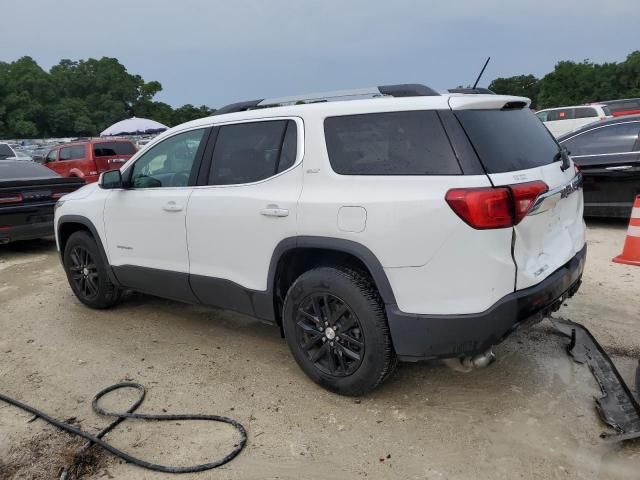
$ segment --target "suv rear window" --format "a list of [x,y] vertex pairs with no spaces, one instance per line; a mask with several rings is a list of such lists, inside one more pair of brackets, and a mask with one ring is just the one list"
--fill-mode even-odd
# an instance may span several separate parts
[[576,119],[583,118],[597,117],[599,115],[598,114],[594,108],[588,107],[580,107],[574,109],[574,114]]
[[516,110],[469,110],[457,111],[456,114],[477,152],[480,159],[488,173],[496,173],[523,170],[550,164],[559,150],[557,143],[546,128],[529,109],[520,109]]
[[126,155],[133,155],[136,151],[135,147],[131,143],[127,142],[109,142],[107,143],[96,143],[93,147],[94,151],[94,155],[97,157],[109,156]]
[[437,112],[433,111],[404,111],[398,112],[380,113],[330,117],[325,119],[324,126],[327,148],[331,165],[336,173],[344,175],[454,175],[462,173]]

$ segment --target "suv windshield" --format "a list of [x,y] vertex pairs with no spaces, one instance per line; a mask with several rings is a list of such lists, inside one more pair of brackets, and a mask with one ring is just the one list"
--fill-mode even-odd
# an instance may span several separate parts
[[456,115],[476,150],[480,159],[488,173],[498,173],[522,170],[538,167],[552,163],[559,150],[558,145],[547,129],[529,109],[519,109],[517,110],[467,110],[457,111]]

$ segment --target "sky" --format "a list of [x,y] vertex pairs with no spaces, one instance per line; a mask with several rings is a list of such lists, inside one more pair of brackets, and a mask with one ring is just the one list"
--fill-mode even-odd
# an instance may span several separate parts
[[0,61],[12,61],[28,54],[47,70],[65,57],[74,60],[106,56],[118,58],[130,73],[141,75],[146,81],[159,80],[164,90],[155,97],[176,107],[187,103],[217,107],[236,101],[398,83],[423,83],[439,90],[473,83],[487,56],[492,59],[479,85],[484,86],[497,77],[532,73],[539,77],[550,71],[559,60],[623,61],[630,52],[640,49],[640,11],[637,0],[446,0],[150,0],[2,0],[2,27],[0,31]]

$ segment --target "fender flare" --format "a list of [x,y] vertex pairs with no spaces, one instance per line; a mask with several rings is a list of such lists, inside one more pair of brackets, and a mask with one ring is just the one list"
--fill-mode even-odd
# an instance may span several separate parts
[[279,242],[274,251],[269,266],[267,292],[274,292],[276,272],[279,262],[283,255],[289,251],[298,248],[314,248],[327,250],[331,250],[352,255],[360,260],[368,269],[385,304],[396,304],[395,296],[387,276],[382,265],[374,253],[368,248],[362,244],[351,240],[338,238],[315,236],[298,236],[296,237],[288,237]]
[[[65,224],[79,224],[87,228],[90,232],[95,240],[101,257],[107,270],[111,282],[117,286],[121,286],[121,285],[114,273],[109,261],[100,236],[92,221],[86,217],[78,215],[61,215],[55,227],[56,229],[56,236],[59,240],[61,227]],[[60,244],[60,254],[61,262],[63,262],[64,250]]]

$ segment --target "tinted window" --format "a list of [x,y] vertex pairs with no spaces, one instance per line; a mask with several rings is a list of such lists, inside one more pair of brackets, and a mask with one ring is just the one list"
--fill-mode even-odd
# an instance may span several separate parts
[[627,123],[596,128],[562,142],[567,148],[573,156],[605,154],[631,152],[637,145],[640,128],[640,122],[631,122]]
[[98,157],[108,156],[127,155],[127,156],[132,155],[136,152],[136,150],[132,143],[124,142],[110,142],[108,143],[98,143],[93,146],[95,156]]
[[295,162],[297,154],[297,127],[294,121],[289,121],[287,127],[282,147],[282,151],[279,164],[277,171],[281,172],[291,167]]
[[216,141],[209,180],[210,184],[218,185],[241,184],[254,182],[270,177],[292,165],[295,161],[296,141],[297,135],[295,122],[284,120],[227,125],[220,127]]
[[574,115],[576,119],[583,118],[597,117],[598,115],[595,109],[594,108],[586,107],[581,107],[579,108],[575,108],[574,111]]
[[528,169],[552,163],[559,149],[557,144],[552,136],[543,124],[527,109],[516,110],[466,110],[455,112],[475,148],[488,173],[496,173]]
[[562,109],[558,110],[552,110],[548,112],[547,117],[547,121],[553,121],[573,119],[574,117],[574,113],[573,109]]
[[628,110],[640,110],[640,99],[631,99],[627,100],[623,100],[609,103],[608,106],[611,112],[622,112]]
[[540,112],[536,113],[536,116],[543,122],[548,120],[548,113],[550,112],[542,111],[544,112]]
[[461,170],[436,111],[407,111],[397,112],[329,117],[325,120],[324,125],[327,148],[331,165],[335,172],[344,175],[447,175],[460,174]]
[[180,187],[188,185],[192,168],[204,134],[205,129],[199,129],[178,134],[164,140],[152,147],[137,160],[133,167],[131,178],[131,185],[136,188]]
[[78,145],[80,146],[66,147],[60,149],[60,160],[72,160],[83,159],[85,155],[85,145]]
[[12,150],[8,145],[4,144],[0,144],[0,159],[2,159],[14,156],[14,152]]

